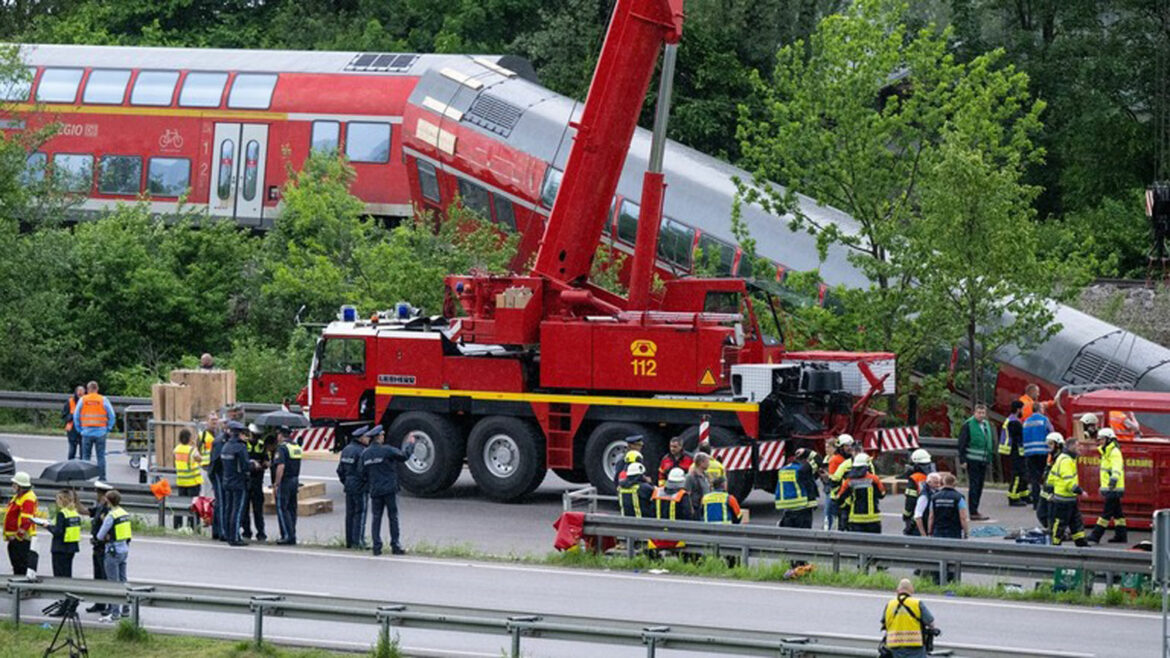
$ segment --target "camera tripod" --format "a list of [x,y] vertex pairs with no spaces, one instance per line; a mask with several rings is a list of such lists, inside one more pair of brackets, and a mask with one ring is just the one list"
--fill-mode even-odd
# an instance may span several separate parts
[[[82,625],[78,613],[78,606],[81,599],[73,594],[65,593],[64,598],[49,605],[42,610],[44,614],[61,616],[61,620],[50,646],[45,651],[42,657],[47,657],[61,651],[68,650],[68,658],[80,658],[89,656]],[[62,631],[66,632],[62,638]]]

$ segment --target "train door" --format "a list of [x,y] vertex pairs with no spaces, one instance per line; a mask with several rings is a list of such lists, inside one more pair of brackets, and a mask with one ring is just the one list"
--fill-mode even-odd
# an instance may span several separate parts
[[265,184],[265,167],[268,133],[268,126],[259,124],[217,123],[215,127],[213,158],[213,174],[210,179],[209,204],[209,213],[214,216],[235,218],[239,223],[259,227],[262,221]]

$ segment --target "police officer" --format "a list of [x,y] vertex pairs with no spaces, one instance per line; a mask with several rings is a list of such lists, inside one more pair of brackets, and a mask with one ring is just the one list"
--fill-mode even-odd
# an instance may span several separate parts
[[1098,451],[1100,455],[1100,491],[1104,501],[1104,507],[1088,540],[1098,544],[1112,522],[1114,534],[1108,543],[1124,543],[1128,541],[1126,520],[1122,507],[1122,500],[1125,484],[1124,459],[1120,449],[1115,431],[1110,428],[1101,428],[1098,433]]
[[277,543],[283,545],[292,545],[296,543],[296,532],[299,477],[303,454],[302,447],[291,440],[291,429],[286,427],[280,427],[277,432],[278,441],[273,461],[273,488],[277,515],[281,536]]
[[781,514],[780,527],[812,529],[813,511],[817,505],[817,488],[816,477],[810,462],[810,451],[805,448],[799,448],[793,455],[793,459],[779,471],[777,487],[775,493],[775,507]]
[[1063,539],[1062,533],[1067,530],[1077,546],[1087,546],[1084,529],[1083,519],[1078,506],[1078,496],[1084,492],[1079,483],[1077,465],[1077,442],[1075,437],[1069,437],[1065,442],[1064,450],[1058,455],[1050,470],[1045,488],[1051,496],[1051,536],[1053,545],[1060,545]]
[[902,476],[907,482],[904,501],[903,518],[904,523],[903,534],[910,536],[918,536],[919,532],[914,517],[916,507],[927,477],[934,470],[931,454],[924,449],[918,448],[911,455],[911,463],[908,469]]
[[355,431],[351,436],[351,440],[341,452],[336,472],[345,492],[345,535],[346,547],[364,549],[365,522],[368,506],[367,492],[364,488],[360,472],[361,458],[369,443],[369,439],[366,435],[369,427],[364,427]]
[[627,476],[627,470],[630,465],[634,463],[644,464],[643,447],[644,449],[644,436],[639,434],[637,435],[632,435],[626,438],[627,448],[622,461],[618,466],[614,476],[614,481],[615,489],[621,487],[622,482]]
[[223,534],[223,539],[233,546],[246,546],[240,535],[241,525],[246,499],[250,473],[248,448],[242,440],[248,429],[239,421],[228,421],[227,426],[229,437],[218,453],[218,466],[220,473],[223,502],[219,509],[223,512],[223,523],[220,530]]
[[410,458],[415,446],[414,437],[409,437],[405,440],[401,449],[384,444],[384,432],[381,425],[376,425],[366,433],[371,443],[362,455],[361,462],[361,475],[364,488],[368,491],[372,515],[371,531],[373,555],[381,555],[382,545],[380,530],[383,512],[387,514],[389,522],[391,553],[395,555],[406,554],[399,541],[399,523],[396,496],[399,487],[398,483],[397,464]]
[[645,475],[645,466],[639,462],[635,462],[628,465],[625,477],[618,488],[619,506],[623,516],[653,518],[653,505],[651,501],[654,493],[654,488],[648,481]]
[[227,423],[216,423],[219,430],[215,434],[210,450],[205,458],[209,468],[208,474],[214,498],[213,513],[212,538],[216,540],[227,541],[226,520],[228,513],[227,509],[224,505],[225,501],[223,487],[223,464],[220,457],[228,439],[228,432]]
[[942,488],[933,493],[930,500],[929,535],[933,537],[948,538],[967,538],[969,533],[969,526],[970,520],[967,502],[962,494],[955,489],[956,479],[952,473],[947,473],[942,476]]
[[268,455],[264,445],[261,428],[252,424],[250,436],[247,442],[249,465],[249,476],[245,508],[242,518],[243,531],[241,536],[248,541],[253,537],[252,526],[254,521],[256,532],[256,540],[261,541],[266,541],[264,510],[264,489],[263,484],[265,473],[269,464]]

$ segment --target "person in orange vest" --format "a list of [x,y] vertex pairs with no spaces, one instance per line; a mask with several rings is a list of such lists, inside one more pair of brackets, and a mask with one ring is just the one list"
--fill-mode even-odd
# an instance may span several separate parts
[[1110,410],[1108,413],[1108,420],[1109,426],[1113,431],[1117,439],[1124,441],[1130,441],[1141,436],[1140,425],[1132,412],[1116,410]]
[[106,480],[106,437],[115,424],[116,418],[112,405],[107,398],[99,394],[99,387],[97,381],[90,381],[87,385],[87,393],[80,400],[74,412],[73,419],[75,427],[79,427],[82,440],[81,447],[81,459],[89,460],[96,450],[99,479]]
[[81,446],[81,435],[74,423],[73,418],[78,402],[85,393],[85,388],[82,386],[77,386],[74,392],[67,400],[62,409],[62,419],[64,423],[68,445],[67,459],[70,460],[76,459],[79,455]]
[[1042,405],[1043,410],[1047,411],[1054,403],[1052,400],[1040,401],[1040,388],[1036,383],[1031,383],[1025,386],[1025,393],[1017,399],[1023,404],[1020,418],[1021,422],[1027,419],[1033,412],[1034,404],[1038,403]]
[[12,477],[13,495],[6,509],[3,522],[3,536],[8,545],[6,550],[15,576],[27,576],[35,580],[39,555],[32,549],[32,539],[36,534],[37,498],[33,491],[29,474],[25,472],[18,472]]

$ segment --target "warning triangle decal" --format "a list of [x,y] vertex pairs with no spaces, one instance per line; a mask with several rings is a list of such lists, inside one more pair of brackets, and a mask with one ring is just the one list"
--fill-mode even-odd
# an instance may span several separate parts
[[706,369],[702,378],[701,377],[700,385],[709,386],[714,386],[716,382],[712,375],[710,368]]

